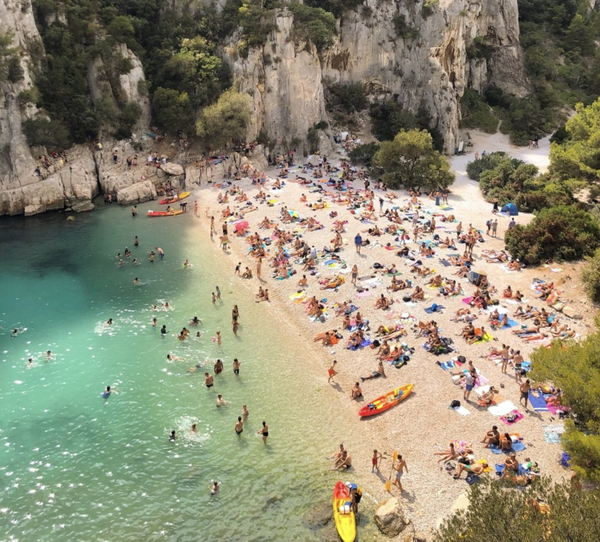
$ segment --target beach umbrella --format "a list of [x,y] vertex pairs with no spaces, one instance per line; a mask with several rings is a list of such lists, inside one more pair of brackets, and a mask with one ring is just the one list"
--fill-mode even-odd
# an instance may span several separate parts
[[244,220],[242,220],[235,225],[235,229],[237,233],[238,232],[249,227],[249,225],[248,221]]
[[288,210],[290,216],[294,218],[299,218],[299,216],[297,212],[293,210]]

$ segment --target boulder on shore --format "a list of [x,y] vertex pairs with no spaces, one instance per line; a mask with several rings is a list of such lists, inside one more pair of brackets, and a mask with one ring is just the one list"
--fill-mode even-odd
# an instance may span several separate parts
[[381,503],[376,509],[374,518],[375,522],[382,533],[389,537],[396,537],[403,531],[410,522],[407,521],[405,517],[404,512],[397,498],[393,497]]
[[168,175],[179,176],[184,174],[184,168],[180,164],[168,162],[165,164],[161,164],[160,169]]
[[117,202],[122,205],[127,205],[149,201],[155,199],[157,195],[155,185],[150,181],[147,180],[142,182],[136,183],[128,187],[118,190],[117,195]]

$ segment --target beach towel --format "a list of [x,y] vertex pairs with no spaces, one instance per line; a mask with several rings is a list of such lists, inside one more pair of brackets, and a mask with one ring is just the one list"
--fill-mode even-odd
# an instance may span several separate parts
[[538,392],[529,391],[528,397],[531,405],[535,411],[548,411],[548,407],[544,398],[543,395]]
[[452,368],[455,368],[456,366],[455,362],[453,360],[449,360],[451,361],[443,362],[439,363],[440,367],[444,370],[448,370]]
[[462,405],[458,407],[453,408],[455,409],[454,410],[463,416],[465,416],[470,415],[470,411],[463,406]]
[[501,416],[507,414],[512,411],[518,408],[510,401],[504,401],[504,402],[494,406],[488,408],[488,412],[495,416]]
[[561,436],[565,430],[565,426],[562,424],[555,424],[553,425],[548,425],[542,426],[543,431],[546,442],[551,443],[561,443]]
[[442,265],[446,267],[451,266],[452,266],[452,263],[447,260],[441,259],[439,260]]
[[524,418],[524,415],[520,413],[517,409],[515,409],[505,415],[499,417],[506,425],[514,425],[520,420]]
[[476,483],[480,480],[480,477],[478,475],[471,473],[469,473],[465,479],[465,480],[469,486],[470,484],[470,486]]
[[429,314],[431,314],[435,312],[441,312],[444,308],[444,306],[433,303],[430,307],[424,308],[425,312]]
[[491,342],[489,341],[493,340],[493,336],[486,332],[477,342],[476,340],[474,344],[485,342]]
[[514,327],[518,325],[520,325],[516,321],[509,318],[508,320],[508,324],[504,325],[502,328],[502,329],[506,329]]
[[465,298],[461,301],[469,306],[473,298],[473,296],[472,296]]
[[490,451],[494,454],[499,455],[503,453],[508,454],[514,452],[518,452],[526,450],[527,448],[524,443],[520,441],[517,441],[513,443],[511,450],[505,451],[504,452],[500,449],[498,445],[492,445],[489,447]]

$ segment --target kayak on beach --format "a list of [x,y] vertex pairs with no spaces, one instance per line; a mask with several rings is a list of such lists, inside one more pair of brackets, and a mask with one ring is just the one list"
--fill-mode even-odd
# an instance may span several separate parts
[[175,216],[183,213],[183,211],[182,210],[162,211],[154,211],[150,210],[146,213],[148,217],[156,217],[171,216]]
[[359,416],[366,417],[381,413],[391,408],[406,398],[411,392],[415,384],[408,384],[395,389],[387,393],[364,406],[359,411]]
[[159,201],[160,206],[161,205],[165,205],[180,201],[186,198],[190,195],[191,191],[185,191],[187,192],[182,192],[181,194],[173,196],[172,197],[163,199]]
[[339,480],[335,486],[333,494],[333,511],[334,519],[338,533],[343,542],[353,542],[356,537],[356,520],[355,515],[352,509],[350,494],[348,487]]

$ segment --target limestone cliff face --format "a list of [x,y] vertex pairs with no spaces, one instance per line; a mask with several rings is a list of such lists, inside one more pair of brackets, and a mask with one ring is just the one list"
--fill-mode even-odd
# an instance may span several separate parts
[[[453,153],[458,145],[459,101],[466,87],[481,91],[491,83],[516,96],[528,94],[530,84],[525,74],[519,40],[517,0],[441,0],[432,3],[427,16],[423,9],[424,0],[365,0],[364,7],[355,12],[346,13],[338,26],[338,36],[333,46],[319,59],[314,49],[307,51],[303,43],[293,44],[293,17],[289,12],[277,13],[278,30],[270,35],[264,47],[250,52],[248,59],[235,59],[235,38],[228,49],[236,86],[253,95],[253,123],[250,137],[256,136],[262,129],[270,139],[280,142],[284,136],[288,143],[294,138],[304,140],[310,127],[324,119],[323,84],[360,82],[364,83],[372,101],[395,97],[404,108],[416,112],[422,105],[429,111],[433,125],[444,135],[446,152]],[[491,50],[491,58],[468,57],[467,50],[476,38]],[[404,19],[404,27],[399,31],[395,22],[401,15]]]
[[255,139],[262,131],[275,146],[282,146],[282,141],[300,146],[295,140],[304,141],[308,130],[315,124],[327,118],[326,114],[320,62],[315,47],[304,42],[295,42],[292,35],[293,25],[293,16],[289,11],[283,11],[276,14],[277,31],[272,33],[263,47],[250,50],[247,59],[240,58],[236,51],[236,38],[224,49],[234,76],[234,83],[240,92],[248,92],[252,98],[252,123],[247,139]]
[[[8,81],[0,82],[0,215],[31,214],[65,208],[91,208],[87,203],[102,190],[108,188],[116,192],[138,182],[136,178],[125,171],[124,158],[120,162],[121,173],[111,173],[120,180],[117,184],[107,180],[111,175],[101,176],[105,169],[102,164],[98,164],[91,150],[83,146],[76,146],[67,153],[66,160],[51,160],[51,165],[41,171],[39,175],[34,172],[39,165],[38,156],[48,154],[44,148],[30,149],[23,133],[23,124],[26,120],[45,114],[31,104],[20,104],[18,98],[21,92],[33,88],[32,76],[37,59],[43,52],[43,44],[33,16],[31,0],[0,0],[0,32],[5,33],[11,30],[14,34],[12,46],[16,51],[23,73],[22,79],[15,83]],[[142,114],[137,124],[140,133],[150,124],[150,106],[148,98],[143,91],[145,80],[141,61],[124,45],[118,45],[116,54],[129,60],[133,68],[127,73],[116,77],[119,96],[115,96],[111,87],[109,96],[117,106],[133,100],[141,105]],[[108,90],[105,85],[107,68],[101,59],[95,59],[88,68],[88,78],[91,100],[98,99]],[[128,149],[128,154],[134,154],[133,149]],[[37,55],[30,54],[35,50]]]

